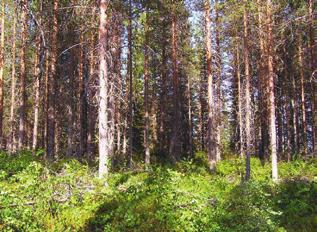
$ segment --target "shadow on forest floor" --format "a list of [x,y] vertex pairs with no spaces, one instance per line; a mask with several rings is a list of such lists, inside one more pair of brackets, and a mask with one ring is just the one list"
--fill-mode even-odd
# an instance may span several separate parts
[[[248,183],[230,185],[227,181],[217,177],[204,179],[194,176],[187,176],[165,169],[159,169],[151,173],[142,181],[121,190],[118,182],[119,191],[112,198],[105,201],[88,221],[83,231],[149,231],[153,232],[174,231],[316,231],[317,225],[317,183],[305,179],[295,179],[283,180],[276,186],[271,184],[252,181]],[[197,188],[190,186],[193,182],[197,184]],[[181,175],[180,179],[176,175]],[[211,187],[206,186],[202,185],[211,185]]]

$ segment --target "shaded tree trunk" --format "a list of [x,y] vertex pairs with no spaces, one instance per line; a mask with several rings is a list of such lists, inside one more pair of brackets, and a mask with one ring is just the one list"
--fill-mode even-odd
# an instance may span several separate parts
[[217,75],[217,94],[216,92],[217,98],[217,107],[216,105],[217,110],[216,131],[216,158],[218,162],[221,158],[221,153],[220,155],[221,149],[221,141],[222,111],[222,98],[221,94],[222,74],[221,54],[220,35],[220,30],[221,24],[220,26],[218,7],[219,9],[219,4],[218,0],[216,0],[215,3],[215,8],[216,38],[216,63],[217,71],[216,69]]
[[180,159],[181,152],[180,135],[181,123],[181,119],[180,112],[181,114],[180,99],[180,84],[178,72],[178,35],[177,26],[176,9],[176,5],[177,4],[173,3],[172,15],[171,32],[172,36],[171,40],[172,44],[172,72],[173,106],[173,115],[172,134],[171,138],[169,151],[173,161],[175,162]]
[[21,58],[20,63],[20,90],[21,96],[19,114],[20,118],[19,127],[19,135],[18,146],[19,150],[23,149],[24,143],[25,143],[26,127],[26,104],[27,100],[26,89],[26,57],[27,35],[27,16],[26,7],[27,1],[25,0],[20,1],[22,5],[21,22],[22,20],[21,39],[21,47],[20,54]]
[[144,29],[145,31],[144,54],[144,103],[145,115],[144,136],[144,140],[145,160],[145,164],[150,164],[150,157],[149,136],[149,130],[150,126],[149,113],[149,104],[148,100],[149,96],[149,73],[148,62],[149,56],[148,52],[149,42],[148,27],[148,23],[147,14],[146,16]]
[[95,148],[95,141],[94,143],[95,135],[95,123],[96,125],[95,110],[94,104],[95,88],[91,86],[93,86],[95,82],[95,76],[94,72],[95,68],[95,60],[94,56],[95,42],[95,37],[93,33],[91,34],[90,43],[90,47],[89,52],[90,50],[89,63],[89,86],[88,93],[89,91],[88,98],[87,111],[89,112],[88,116],[87,131],[87,150],[88,160],[92,160]]
[[4,65],[4,59],[5,33],[5,2],[6,1],[2,0],[1,23],[1,33],[0,52],[0,148],[2,148],[4,144],[3,143],[3,105],[4,97],[3,93],[4,93],[3,89],[4,87],[3,83]]
[[56,88],[57,70],[57,46],[58,24],[58,14],[59,0],[54,0],[53,5],[53,12],[52,27],[51,48],[50,73],[48,83],[48,110],[47,135],[47,139],[46,156],[50,159],[54,159],[55,147],[55,143],[58,141],[55,141],[55,129],[56,119],[55,114],[56,116],[55,97]]
[[15,123],[15,116],[14,118],[16,102],[15,100],[16,92],[16,34],[17,16],[16,5],[14,2],[14,8],[13,23],[12,27],[13,27],[12,39],[13,37],[12,46],[12,61],[11,82],[11,86],[10,113],[10,129],[9,146],[9,150],[11,153],[15,152],[16,148]]
[[301,91],[300,89],[301,95],[301,101],[302,121],[302,138],[303,144],[302,142],[303,148],[304,155],[305,154],[307,154],[307,129],[306,114],[306,110],[305,101],[306,103],[305,94],[305,80],[304,67],[303,60],[302,41],[302,36],[303,35],[299,34],[300,40],[299,38],[298,45],[298,54],[300,73],[300,83]]
[[314,16],[313,11],[314,13],[314,2],[313,0],[309,0],[308,5],[309,27],[309,62],[311,74],[310,82],[311,82],[312,107],[313,121],[313,127],[312,131],[313,137],[313,147],[314,155],[317,156],[317,92],[317,73],[315,69],[316,67],[316,63],[315,50],[316,52],[315,43],[315,39]]
[[129,132],[129,138],[128,157],[128,167],[130,168],[132,167],[133,147],[133,69],[132,71],[133,65],[133,58],[132,37],[132,16],[133,18],[132,11],[132,4],[131,0],[129,0],[129,15],[128,36],[128,48],[129,52],[128,57],[128,61],[129,81],[129,119],[128,117],[129,123],[128,122]]

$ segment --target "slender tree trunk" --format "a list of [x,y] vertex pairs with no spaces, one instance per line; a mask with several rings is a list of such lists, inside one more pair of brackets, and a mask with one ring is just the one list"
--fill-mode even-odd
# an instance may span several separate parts
[[200,151],[203,151],[205,147],[204,146],[205,137],[204,120],[204,111],[205,113],[204,106],[204,87],[203,87],[205,84],[204,74],[200,74],[199,93],[198,113],[198,137],[199,147]]
[[218,162],[221,158],[220,150],[221,146],[221,132],[222,112],[222,104],[221,87],[222,77],[221,79],[222,71],[221,57],[220,36],[220,29],[221,25],[220,25],[218,9],[219,5],[218,0],[216,0],[215,3],[215,14],[216,20],[215,18],[216,24],[216,52],[217,80],[217,107],[216,138],[216,158]]
[[[88,100],[88,110],[89,114],[88,115],[87,136],[87,151],[88,159],[91,161],[94,153],[94,147],[95,127],[95,113],[93,104],[94,102],[93,97],[95,93],[94,89],[92,88],[88,90],[90,92]],[[95,63],[94,53],[95,45],[95,37],[93,33],[91,35],[90,43],[90,47],[89,52],[90,50],[89,63],[89,82],[91,83],[95,83],[95,77],[94,73]]]
[[305,79],[304,70],[303,59],[302,40],[302,36],[303,35],[299,34],[300,40],[299,38],[298,47],[298,55],[300,70],[300,75],[301,85],[300,83],[301,89],[301,101],[302,121],[302,132],[303,150],[304,154],[307,154],[307,127],[306,116],[306,112],[305,101],[306,103],[305,94]]
[[188,134],[189,138],[188,142],[189,152],[189,156],[192,157],[194,156],[193,143],[193,127],[192,104],[191,86],[191,81],[189,76],[188,79],[187,85],[188,99],[188,128],[189,132]]
[[274,40],[273,42],[272,17],[272,4],[271,0],[267,0],[267,14],[268,24],[267,22],[268,30],[268,61],[267,59],[268,65],[268,71],[269,93],[269,118],[270,124],[269,128],[270,132],[270,146],[272,165],[272,177],[273,181],[277,181],[278,177],[277,155],[276,142],[276,135],[275,112],[275,102],[274,85],[274,81],[273,58],[273,46]]
[[[25,142],[26,128],[26,104],[27,100],[26,89],[26,57],[27,35],[27,15],[26,8],[24,7],[23,8],[21,16],[22,25],[21,36],[21,49],[20,54],[21,58],[20,63],[20,90],[21,96],[20,105],[20,109],[19,136],[18,147],[20,151],[23,147]],[[22,0],[21,2],[22,6],[24,6],[26,6],[27,2],[26,0]]]
[[[46,53],[45,79],[45,91],[44,110],[45,121],[44,136],[44,145],[46,152],[48,148],[48,138],[49,116],[48,109],[49,111],[49,84],[50,66],[50,50],[48,49]],[[45,155],[47,159],[47,151]]]
[[39,60],[40,58],[39,56],[41,48],[39,35],[37,35],[37,48],[35,58],[35,68],[34,72],[35,84],[35,90],[34,109],[34,116],[33,135],[33,139],[32,148],[33,152],[35,152],[38,146],[38,133],[39,117],[40,97],[40,79],[41,81],[40,72],[40,64]]
[[294,138],[293,147],[293,153],[296,153],[296,155],[299,151],[299,140],[298,121],[298,109],[297,96],[297,92],[295,80],[295,77],[293,73],[290,74],[291,82],[291,105],[292,113],[293,119],[292,117],[293,127],[293,134]]
[[208,153],[209,165],[211,170],[214,170],[215,168],[217,156],[216,151],[216,146],[214,128],[215,130],[214,123],[214,117],[213,119],[214,109],[213,77],[212,68],[212,58],[211,35],[211,29],[210,8],[210,4],[209,0],[206,0],[205,3],[205,44],[206,48],[207,70],[207,76],[208,80],[207,84],[208,102],[208,131],[207,135]]
[[116,152],[118,156],[120,156],[122,143],[121,141],[122,133],[122,123],[121,121],[122,103],[123,96],[122,91],[122,83],[121,66],[122,68],[121,60],[121,56],[122,50],[121,46],[122,40],[121,42],[122,30],[122,15],[119,11],[115,11],[115,20],[114,37],[114,42],[115,48],[114,55],[115,59],[113,63],[114,63],[115,83],[117,83],[115,90],[115,95],[118,100],[115,103],[115,123],[116,131],[115,129],[116,135]]
[[12,38],[13,38],[12,45],[12,63],[11,84],[11,91],[10,112],[10,131],[9,146],[9,150],[11,153],[15,152],[16,148],[15,124],[15,116],[14,118],[15,111],[16,101],[15,103],[16,89],[16,68],[15,64],[16,58],[16,32],[17,18],[16,5],[14,2],[14,6],[13,25],[12,24],[13,29]]
[[238,38],[238,40],[236,50],[237,68],[237,75],[236,73],[237,79],[237,88],[238,106],[238,110],[239,128],[239,134],[240,150],[239,148],[240,154],[240,158],[244,158],[244,143],[245,145],[244,138],[244,133],[243,135],[244,126],[242,118],[242,108],[241,85],[241,79],[240,60],[240,49],[239,47],[240,43]]
[[145,160],[145,164],[150,164],[150,157],[149,138],[149,129],[150,127],[149,122],[150,124],[149,117],[149,105],[148,100],[149,78],[148,61],[149,57],[148,50],[149,43],[148,45],[149,40],[148,29],[148,20],[146,15],[145,29],[145,33],[144,52],[144,101],[145,117],[144,136],[144,140]]
[[84,51],[84,37],[83,32],[81,32],[80,39],[80,47],[79,56],[78,73],[79,81],[78,85],[79,94],[78,115],[79,143],[79,147],[78,156],[82,157],[86,152],[87,150],[87,119],[86,115],[87,117],[86,111],[87,113],[86,104],[85,88],[84,69],[84,58],[85,60]]
[[166,23],[164,20],[162,24],[163,25],[162,40],[163,38],[162,45],[162,65],[161,72],[162,86],[160,108],[160,114],[159,141],[159,147],[160,153],[166,154],[167,152],[167,130],[166,126],[167,118],[167,108],[166,110],[167,104],[167,94],[168,90],[167,81],[167,57],[166,50],[167,46],[166,33]]
[[129,15],[128,36],[128,51],[129,49],[128,60],[129,80],[129,121],[128,125],[129,129],[129,137],[128,158],[128,167],[130,168],[132,167],[133,147],[133,68],[133,58],[132,37],[132,16],[133,18],[132,11],[132,4],[131,0],[129,0]]
[[250,82],[250,70],[249,49],[249,39],[248,16],[247,9],[245,4],[244,14],[243,19],[244,17],[244,52],[245,74],[245,81],[246,85],[245,94],[245,102],[246,106],[245,107],[246,113],[245,120],[246,142],[246,174],[245,179],[248,181],[250,178],[250,173],[251,169],[250,164],[250,159],[252,147],[251,140],[251,105]]
[[3,89],[4,87],[3,83],[4,63],[4,56],[5,36],[5,2],[6,1],[2,0],[1,23],[1,33],[0,52],[0,148],[2,148],[4,144],[3,143],[3,103],[4,97],[3,93],[4,93]]
[[315,43],[315,39],[314,16],[313,11],[314,13],[314,0],[309,0],[308,4],[309,26],[309,55],[310,53],[309,62],[311,74],[310,82],[311,82],[312,107],[313,119],[313,130],[312,128],[313,136],[313,147],[314,155],[317,156],[317,78],[316,63],[315,50],[316,52]]

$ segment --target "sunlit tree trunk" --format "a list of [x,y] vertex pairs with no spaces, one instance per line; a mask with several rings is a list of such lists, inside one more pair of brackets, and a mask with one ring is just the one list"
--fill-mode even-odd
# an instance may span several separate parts
[[34,116],[33,135],[33,139],[32,148],[33,152],[36,151],[36,150],[38,146],[38,135],[39,121],[39,117],[40,97],[40,79],[41,81],[40,72],[40,60],[39,62],[40,57],[39,56],[41,48],[39,35],[37,35],[37,48],[35,58],[35,68],[34,72],[35,84],[35,90],[34,109]]
[[277,155],[276,142],[276,138],[275,107],[275,103],[274,84],[274,80],[273,57],[273,46],[274,40],[273,42],[272,17],[272,4],[271,0],[267,0],[267,16],[268,22],[267,20],[268,32],[267,38],[268,44],[268,55],[267,59],[268,65],[268,72],[269,94],[269,118],[270,142],[270,146],[272,166],[272,177],[273,181],[277,181],[278,177]]
[[111,88],[111,82],[108,68],[107,57],[107,31],[108,23],[107,14],[108,0],[101,0],[99,4],[100,13],[99,36],[99,57],[100,61],[99,65],[99,176],[100,178],[108,174],[108,163],[113,151],[112,129],[111,122],[113,120],[112,115],[111,109],[112,105],[111,104],[110,95],[112,91]]
[[210,8],[210,4],[209,0],[205,0],[205,44],[206,48],[207,70],[207,76],[208,80],[207,82],[208,104],[208,117],[207,140],[209,165],[211,170],[214,170],[215,168],[217,156],[216,151],[216,145],[214,133],[215,128],[214,125],[214,117],[213,119],[214,109],[213,77],[212,68],[212,57],[211,34],[211,29]]
[[248,13],[246,8],[247,6],[245,5],[243,20],[244,22],[244,53],[245,75],[245,107],[246,114],[245,118],[245,122],[246,142],[246,174],[245,179],[248,180],[250,179],[250,173],[251,169],[250,164],[250,159],[252,146],[251,141],[251,105],[250,82],[250,62],[249,55],[250,57],[249,50],[249,38],[248,17]]

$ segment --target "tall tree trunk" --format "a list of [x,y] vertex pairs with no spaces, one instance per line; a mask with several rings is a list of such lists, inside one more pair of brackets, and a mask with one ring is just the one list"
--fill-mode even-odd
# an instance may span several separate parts
[[297,154],[299,151],[299,140],[298,121],[298,109],[297,96],[297,92],[295,80],[295,77],[293,73],[290,74],[291,82],[291,90],[290,88],[291,96],[291,106],[293,118],[292,117],[293,133],[293,137],[294,135],[293,142],[293,153]]
[[188,140],[189,156],[192,157],[194,156],[193,139],[193,122],[192,103],[191,86],[191,81],[189,76],[188,75],[187,85],[187,89],[188,97],[187,95],[188,101],[188,129],[189,133],[188,134],[189,138]]
[[205,139],[204,114],[205,110],[204,97],[205,91],[204,93],[205,77],[204,79],[205,75],[202,73],[200,74],[199,87],[199,93],[198,112],[198,142],[200,151],[203,151],[205,148]]
[[16,89],[16,39],[16,35],[17,15],[16,5],[14,2],[14,7],[13,24],[13,28],[12,39],[13,37],[12,46],[12,64],[11,83],[11,87],[10,114],[10,131],[9,146],[9,150],[11,153],[15,152],[16,148],[15,123],[15,116],[14,118],[15,111],[16,101],[15,103]]
[[238,107],[238,111],[239,129],[239,140],[240,146],[239,148],[240,158],[244,158],[244,144],[245,144],[244,140],[244,136],[243,132],[244,130],[244,126],[242,118],[242,102],[241,91],[242,93],[241,84],[241,79],[240,60],[240,44],[239,39],[238,39],[236,47],[236,58],[237,62],[236,66],[237,86]]
[[268,72],[269,94],[269,118],[270,142],[270,146],[272,165],[272,177],[273,181],[277,181],[278,177],[277,154],[276,143],[276,139],[275,108],[275,102],[274,85],[274,81],[273,58],[273,51],[274,53],[273,44],[273,33],[272,26],[273,28],[272,21],[272,4],[271,0],[267,0],[267,15],[268,23],[267,21],[268,31],[267,40],[268,46],[268,55],[267,59],[268,65]]
[[[89,91],[88,105],[88,109],[87,109],[89,113],[88,115],[87,134],[87,151],[88,159],[91,160],[94,153],[94,149],[95,125],[96,122],[95,117],[95,113],[93,104],[94,102],[94,97],[95,93],[94,88],[90,88]],[[89,52],[90,50],[89,63],[89,80],[90,84],[95,83],[95,77],[94,73],[95,63],[94,53],[95,45],[95,37],[93,33],[91,34],[90,43],[90,47]]]
[[216,69],[217,75],[217,94],[216,92],[217,98],[217,110],[216,131],[216,158],[218,162],[221,158],[220,150],[221,146],[221,132],[222,112],[222,102],[221,89],[222,77],[221,79],[222,73],[221,55],[220,38],[220,30],[221,24],[220,26],[218,7],[219,9],[219,4],[218,0],[216,0],[215,3],[215,7],[216,35],[216,61],[217,71]]
[[[246,5],[245,6],[243,20],[244,18],[244,52],[245,74],[245,81],[246,85],[245,94],[245,101],[246,107],[245,105],[246,116],[245,120],[246,142],[246,174],[245,179],[248,181],[250,178],[250,173],[251,169],[250,164],[250,159],[252,147],[251,140],[251,104],[250,83],[250,70],[249,49],[249,38],[248,17],[248,13],[246,7],[248,6]],[[245,2],[244,0],[245,4],[246,4],[246,0]]]
[[149,122],[150,124],[149,115],[149,109],[148,98],[149,92],[148,94],[149,86],[149,77],[148,62],[149,58],[148,49],[149,44],[148,25],[148,16],[146,15],[144,30],[145,30],[144,54],[144,103],[145,115],[144,136],[144,140],[145,160],[145,164],[150,164],[150,157],[149,136],[149,129],[150,127]]
[[172,135],[170,143],[170,154],[174,162],[178,161],[180,158],[181,149],[180,140],[180,129],[181,124],[180,119],[181,121],[180,112],[180,88],[178,72],[178,37],[177,24],[176,9],[176,5],[173,0],[172,13],[172,22],[171,26],[172,40],[171,38],[172,46],[172,70],[173,102],[173,118],[172,131]]
[[87,149],[87,132],[86,127],[87,129],[86,121],[87,123],[86,111],[87,113],[86,104],[85,88],[84,69],[84,58],[85,60],[84,53],[84,37],[83,32],[81,32],[80,39],[79,57],[78,72],[79,81],[78,84],[78,94],[79,100],[78,109],[78,113],[79,145],[78,156],[81,157],[86,153]]
[[3,92],[3,83],[4,63],[4,55],[5,35],[5,2],[6,1],[2,0],[1,23],[1,33],[0,52],[0,148],[2,148],[4,144],[3,143],[3,97],[4,99]]
[[266,59],[267,59],[267,45],[265,39],[265,25],[263,12],[261,0],[257,0],[258,10],[259,35],[260,53],[260,58],[258,64],[259,73],[258,71],[259,87],[259,101],[263,107],[261,107],[259,116],[260,118],[260,135],[261,139],[259,147],[259,156],[262,161],[263,162],[268,159],[268,121],[267,117],[268,113],[268,90],[267,71],[268,71]]
[[112,155],[113,150],[113,146],[111,126],[111,120],[113,120],[111,113],[111,102],[109,101],[111,92],[112,91],[110,87],[111,83],[108,67],[107,60],[107,32],[108,22],[107,14],[108,0],[100,0],[99,6],[100,12],[99,37],[100,50],[99,51],[100,66],[99,69],[99,107],[99,177],[102,177],[108,173],[108,167],[109,159]]
[[26,104],[27,100],[26,89],[26,57],[27,35],[27,16],[26,7],[27,1],[25,0],[20,1],[22,5],[21,22],[22,20],[21,41],[21,49],[20,53],[21,57],[20,66],[20,91],[21,95],[20,106],[20,110],[19,115],[20,113],[19,132],[19,136],[18,147],[20,151],[23,147],[25,142],[26,126]]
[[165,17],[164,20],[162,24],[163,28],[162,37],[162,55],[161,53],[162,59],[161,71],[162,87],[160,99],[160,112],[159,139],[159,149],[160,153],[166,154],[167,152],[167,130],[166,126],[167,122],[167,94],[168,90],[167,81],[167,54],[166,49],[167,49],[166,30],[166,26]]
[[128,61],[129,81],[129,121],[128,125],[129,129],[129,138],[128,157],[128,167],[130,168],[132,167],[133,147],[133,68],[133,58],[132,37],[132,16],[133,18],[132,11],[132,4],[131,0],[129,0],[129,15],[128,36],[128,48],[129,52],[128,57]]
[[210,8],[210,4],[209,0],[205,0],[205,44],[206,48],[207,70],[207,75],[208,81],[207,81],[208,103],[208,130],[207,134],[208,154],[209,165],[211,170],[214,170],[215,168],[217,158],[216,149],[215,135],[214,130],[215,130],[214,123],[214,117],[213,119],[214,109],[213,77],[212,68],[212,57],[211,34],[211,29]]
[[299,34],[298,49],[298,55],[300,72],[300,76],[301,84],[300,83],[301,89],[301,101],[302,121],[302,132],[303,150],[304,154],[307,154],[307,129],[306,114],[306,110],[305,101],[306,103],[305,94],[305,81],[304,68],[303,59],[302,40],[302,36],[303,35]]
[[309,26],[309,55],[310,53],[309,61],[311,76],[310,82],[311,82],[312,107],[313,121],[313,147],[314,155],[317,156],[317,78],[316,63],[315,50],[316,52],[315,43],[315,39],[314,16],[313,11],[314,13],[314,2],[313,0],[309,0],[308,4]]
[[121,115],[122,111],[122,101],[123,97],[122,90],[122,82],[121,67],[122,69],[121,58],[122,50],[121,46],[122,40],[121,41],[122,33],[122,15],[119,11],[115,11],[115,19],[114,40],[115,49],[114,56],[115,58],[114,63],[115,83],[117,83],[115,94],[116,98],[118,99],[115,103],[115,111],[116,143],[116,152],[119,157],[121,154],[121,148],[122,144],[121,140],[122,134],[122,124],[121,119],[122,119]]
[[55,114],[56,116],[55,107],[55,97],[57,73],[57,45],[58,23],[58,10],[59,0],[54,0],[53,5],[52,35],[51,40],[51,62],[49,79],[48,84],[48,110],[47,135],[47,139],[46,156],[50,159],[54,159],[55,147],[55,129],[56,119]]
[[34,109],[34,116],[33,135],[33,139],[32,148],[33,152],[35,152],[38,146],[38,133],[39,117],[40,97],[40,79],[41,81],[40,72],[40,58],[39,56],[41,48],[40,41],[40,37],[38,34],[36,39],[37,43],[37,48],[35,58],[35,68],[34,72],[35,84],[35,90]]

